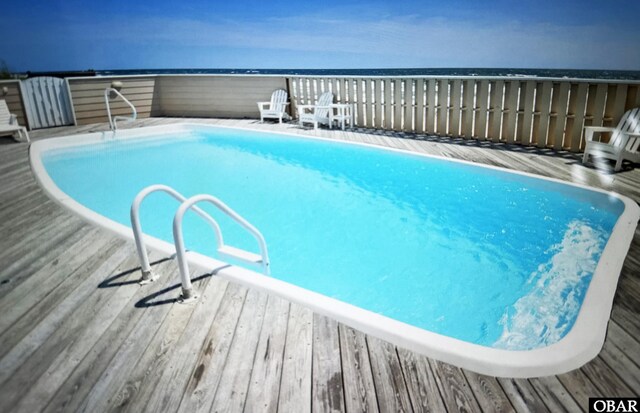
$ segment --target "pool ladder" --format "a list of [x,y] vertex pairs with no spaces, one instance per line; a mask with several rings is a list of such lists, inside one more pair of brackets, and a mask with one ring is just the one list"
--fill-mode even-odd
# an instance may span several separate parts
[[[153,192],[163,192],[169,195],[181,203],[175,214],[173,222],[173,234],[177,260],[180,272],[182,288],[182,293],[181,297],[183,302],[189,301],[197,298],[192,287],[183,236],[182,225],[184,214],[190,209],[207,222],[213,229],[216,237],[218,253],[223,257],[234,258],[246,263],[260,266],[265,275],[270,275],[270,265],[266,243],[261,233],[252,225],[224,203],[211,195],[205,194],[197,195],[187,198],[168,185],[150,185],[138,193],[133,202],[130,211],[131,223],[142,272],[141,284],[145,284],[153,281],[158,277],[152,272],[144,240],[139,214],[140,207],[144,199]],[[231,218],[251,234],[258,242],[260,254],[225,245],[220,227],[212,217],[196,205],[201,202],[206,202],[214,205],[222,212]]]
[[[115,132],[117,129],[117,121],[120,120],[132,121],[136,120],[137,116],[137,111],[134,105],[127,99],[115,88],[110,87],[105,89],[104,95],[108,118],[111,131]],[[112,117],[110,102],[110,97],[119,97],[131,108],[132,112],[132,116],[121,116],[117,115]]]

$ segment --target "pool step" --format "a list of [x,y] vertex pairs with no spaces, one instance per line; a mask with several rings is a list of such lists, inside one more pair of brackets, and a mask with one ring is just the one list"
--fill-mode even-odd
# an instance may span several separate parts
[[222,247],[218,248],[218,252],[222,255],[228,258],[234,258],[250,263],[254,264],[262,262],[262,256],[258,254],[253,253],[227,245],[223,245]]

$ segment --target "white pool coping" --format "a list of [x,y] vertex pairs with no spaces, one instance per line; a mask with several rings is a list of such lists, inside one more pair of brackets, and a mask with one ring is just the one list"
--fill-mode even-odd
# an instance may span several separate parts
[[[134,241],[131,228],[111,220],[81,205],[58,188],[45,170],[41,155],[46,151],[107,141],[165,135],[197,129],[240,129],[269,134],[290,136],[367,147],[459,163],[545,180],[602,193],[624,202],[624,210],[615,225],[598,263],[573,328],[559,341],[546,347],[524,351],[506,350],[482,346],[428,331],[244,268],[233,266],[223,268],[227,264],[195,252],[187,255],[191,264],[206,268],[222,268],[216,273],[220,277],[271,293],[300,304],[363,332],[444,362],[490,376],[522,378],[561,374],[579,367],[597,356],[603,346],[618,279],[640,217],[640,208],[636,202],[622,195],[592,187],[493,166],[375,145],[281,132],[195,123],[179,123],[166,125],[119,130],[115,139],[112,132],[102,132],[83,134],[37,141],[30,145],[30,160],[36,178],[47,194],[57,202],[86,220],[109,230],[123,238]],[[156,238],[145,236],[147,246],[169,256],[175,253],[174,245]],[[176,268],[176,282],[180,279]]]

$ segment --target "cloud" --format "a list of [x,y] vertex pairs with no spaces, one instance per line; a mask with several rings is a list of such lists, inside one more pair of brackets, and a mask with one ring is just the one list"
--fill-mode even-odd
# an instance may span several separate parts
[[[482,18],[468,19],[423,18],[415,15],[354,18],[329,18],[325,15],[300,15],[289,18],[268,18],[264,20],[241,20],[116,16],[94,21],[83,18],[71,18],[56,30],[48,30],[47,41],[71,45],[84,43],[93,47],[120,44],[127,48],[199,49],[232,48],[241,53],[245,50],[272,50],[300,54],[301,60],[306,55],[318,53],[330,56],[359,55],[362,67],[368,67],[367,62],[388,62],[387,67],[520,67],[640,69],[640,57],[636,48],[640,32],[601,25],[565,25],[546,23],[523,24],[519,21]],[[264,66],[281,67],[278,61]],[[335,62],[329,62],[331,67],[341,67]],[[190,66],[189,62],[183,62],[181,66]]]

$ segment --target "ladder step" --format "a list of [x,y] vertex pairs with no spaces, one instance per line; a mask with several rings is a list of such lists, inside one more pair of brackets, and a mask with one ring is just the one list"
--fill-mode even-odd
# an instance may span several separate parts
[[222,255],[229,257],[235,258],[249,263],[262,263],[262,256],[258,254],[252,253],[244,250],[229,246],[224,246],[218,248],[218,252]]

